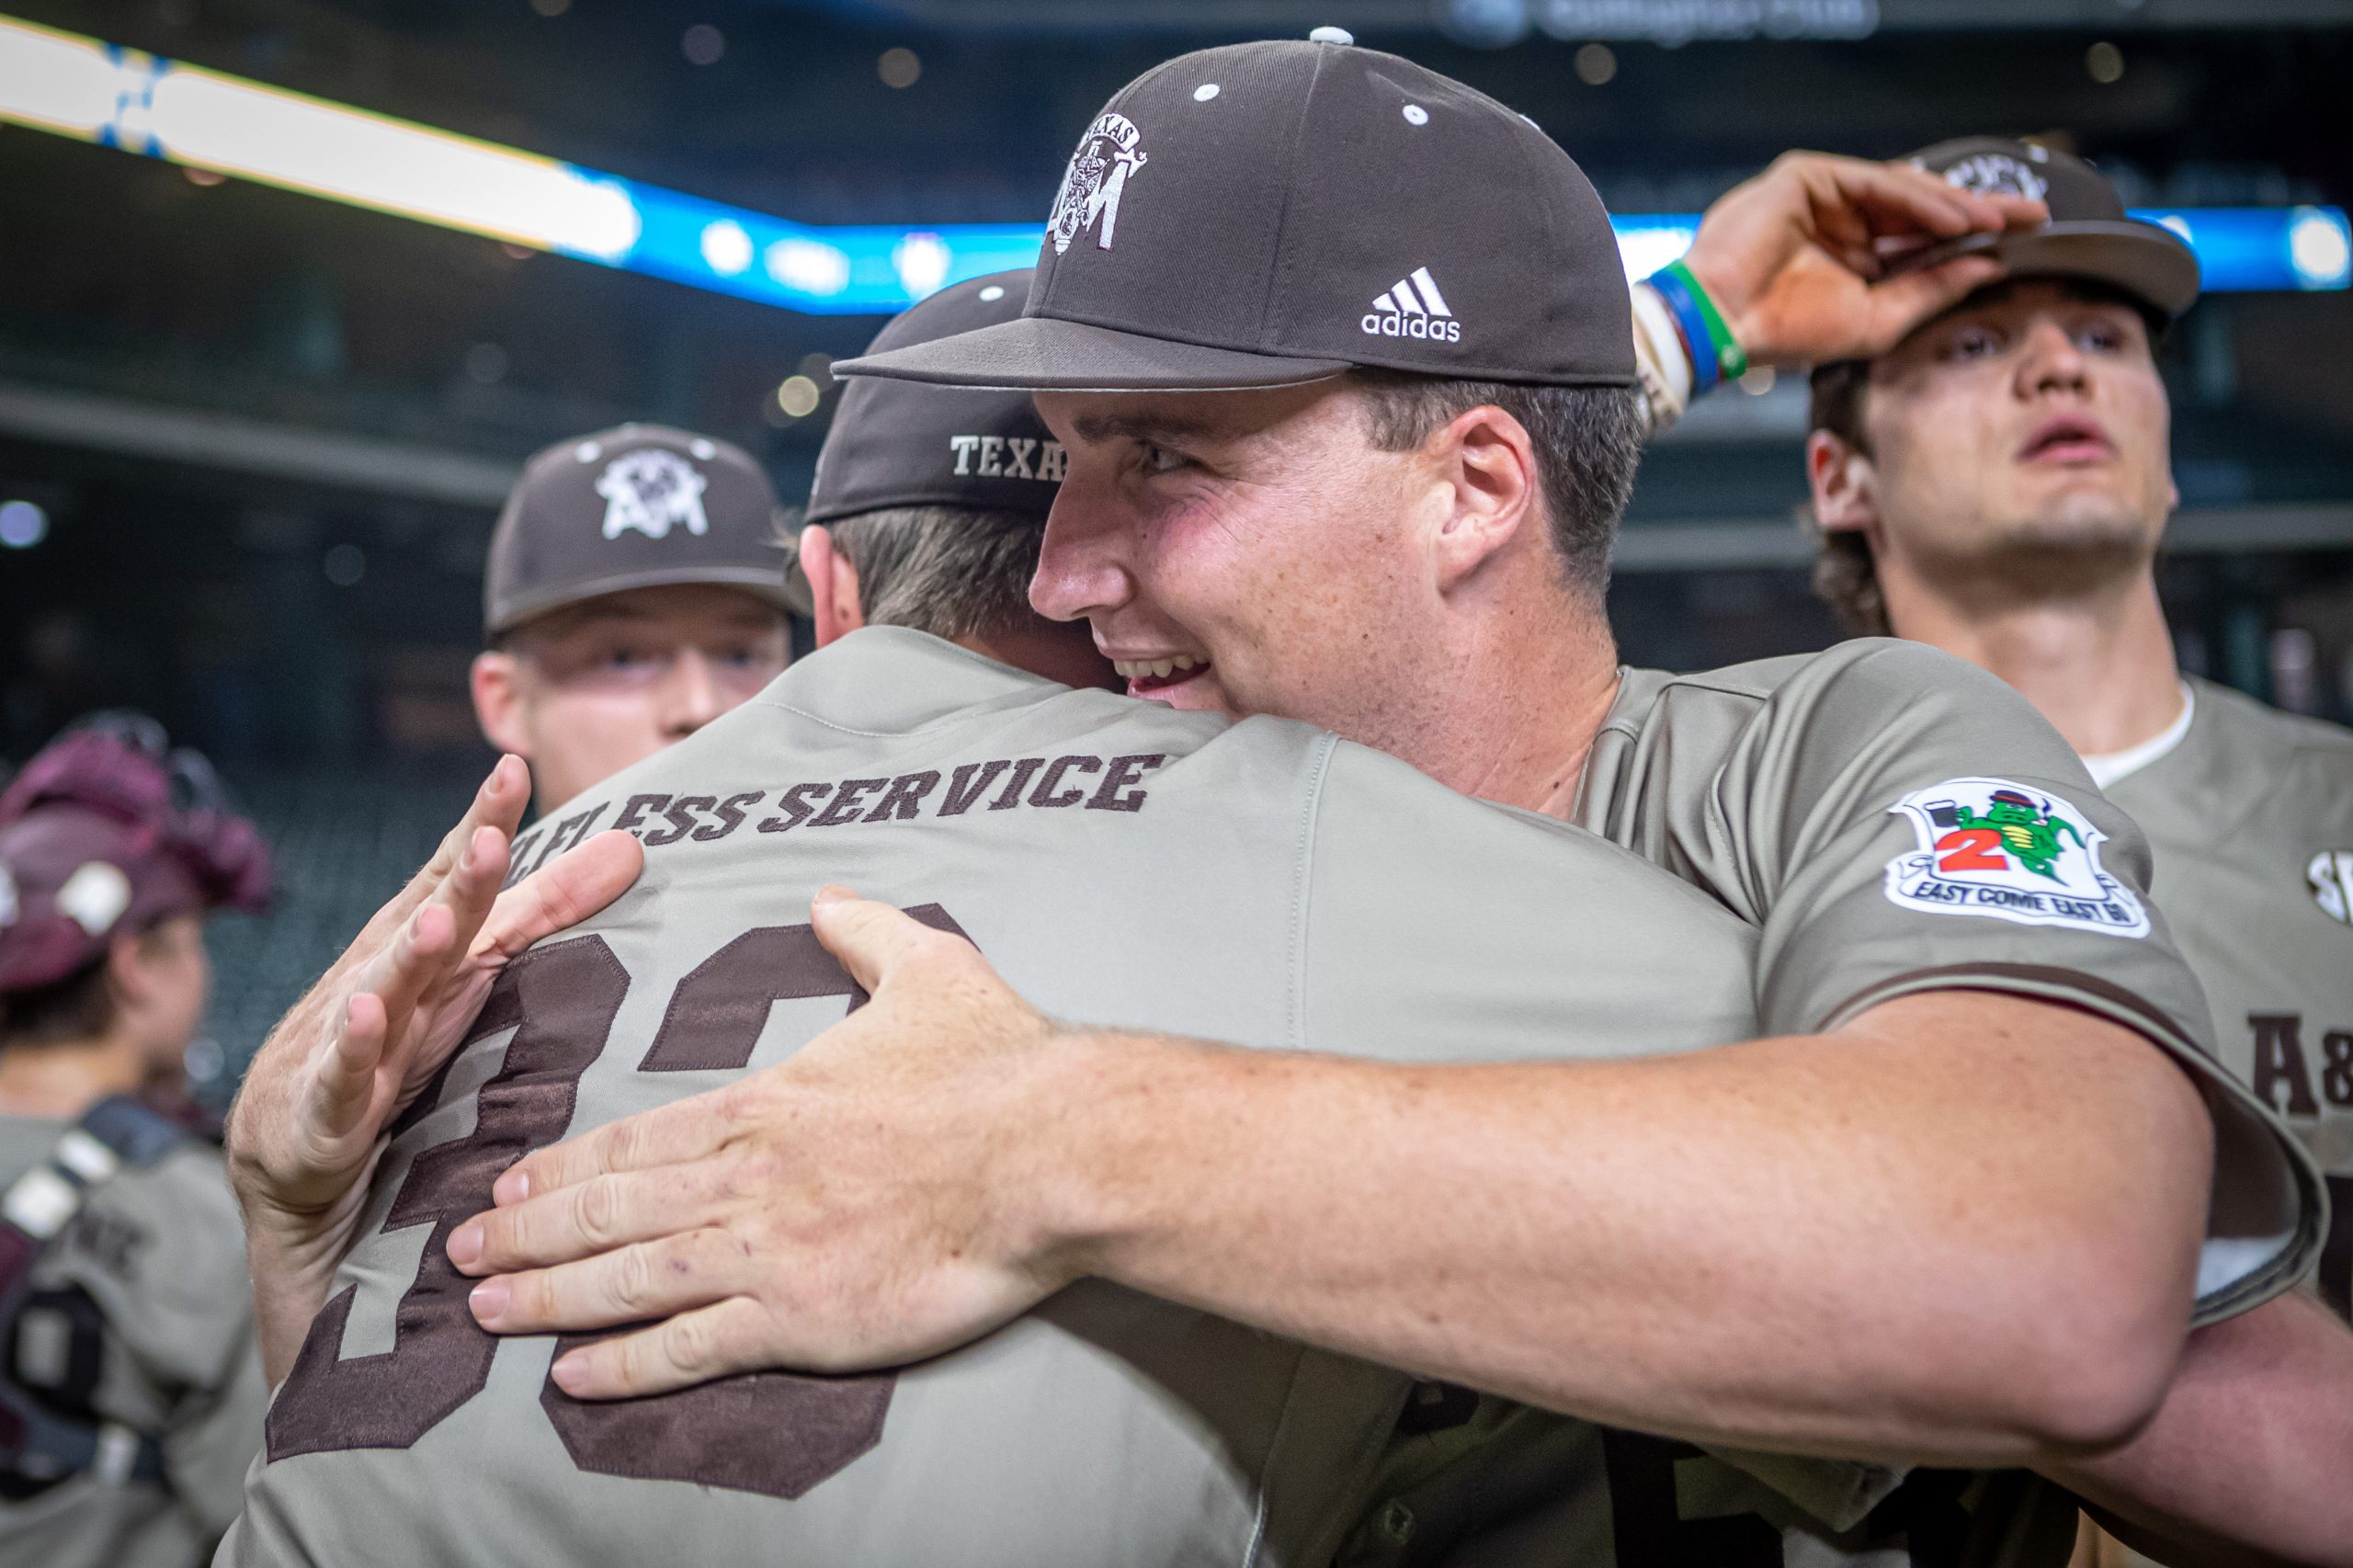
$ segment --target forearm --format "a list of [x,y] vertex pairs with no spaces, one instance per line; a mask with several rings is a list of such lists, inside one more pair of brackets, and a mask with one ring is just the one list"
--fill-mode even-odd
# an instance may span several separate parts
[[[2020,1463],[2123,1435],[2163,1388],[2187,1320],[2207,1187],[2205,1116],[2187,1081],[2121,1030],[2106,1053],[2013,1051],[1991,1030],[1963,1049],[1836,1036],[1760,1041],[1671,1059],[1429,1068],[1214,1050],[1144,1038],[1074,1052],[1054,1092],[1054,1229],[1081,1269],[1345,1351],[1597,1419],[1700,1440],[1794,1451],[1972,1464]],[[2110,1057],[2137,1051],[2161,1071],[2119,1071]]]
[[2190,1335],[2177,1376],[2157,1415],[2133,1440],[2107,1453],[2051,1468],[2047,1473],[2094,1505],[2119,1537],[2179,1568],[2250,1563],[2353,1564],[2353,1335],[2315,1300],[2292,1294]]

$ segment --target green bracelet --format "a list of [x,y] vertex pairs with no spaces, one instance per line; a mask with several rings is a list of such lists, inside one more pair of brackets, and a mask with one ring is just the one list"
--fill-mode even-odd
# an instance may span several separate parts
[[1742,377],[1749,368],[1746,355],[1708,292],[1679,258],[1663,270],[1672,273],[1688,290],[1699,312],[1717,358],[1722,379],[1729,381]]

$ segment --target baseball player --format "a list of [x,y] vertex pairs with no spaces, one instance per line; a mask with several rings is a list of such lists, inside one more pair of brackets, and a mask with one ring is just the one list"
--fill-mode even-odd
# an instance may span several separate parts
[[563,801],[749,699],[783,669],[788,657],[786,553],[778,541],[776,496],[765,473],[747,454],[725,442],[663,426],[634,424],[554,444],[532,457],[496,524],[485,574],[485,651],[474,660],[471,691],[486,739],[529,763],[535,797],[542,809]]
[[30,761],[0,799],[0,1563],[27,1568],[186,1568],[203,1560],[238,1509],[242,1476],[259,1441],[266,1396],[254,1338],[238,1217],[217,1150],[190,1129],[172,1095],[210,987],[200,923],[212,907],[259,908],[269,892],[268,855],[251,825],[222,806],[201,757],[168,751],[153,722],[122,720],[71,731]]
[[[2186,1327],[2275,1295],[2311,1263],[2322,1207],[2310,1163],[2206,1054],[2207,1007],[2146,900],[2146,848],[2029,705],[1961,661],[1888,642],[1683,678],[1617,668],[1599,600],[1608,541],[1645,425],[1616,247],[1597,199],[1561,152],[1501,106],[1403,61],[1324,41],[1181,56],[1131,84],[1089,127],[1067,174],[1023,320],[836,368],[949,384],[1031,387],[1069,461],[1031,602],[1090,622],[1136,693],[1178,707],[1305,718],[1391,752],[1454,787],[1581,823],[1675,871],[1760,931],[1762,1043],[1664,1062],[1530,1065],[1506,1075],[1238,1053],[1144,1035],[1050,1029],[968,952],[862,903],[819,922],[877,999],[813,1051],[758,1074],[756,1091],[674,1106],[530,1157],[498,1185],[505,1207],[451,1237],[484,1324],[521,1333],[683,1316],[563,1358],[560,1386],[592,1397],[660,1390],[745,1366],[885,1366],[983,1333],[1070,1278],[1114,1280],[1354,1353],[1713,1444],[1710,1453],[1585,1429],[1581,1528],[1624,1562],[1888,1549],[2036,1562],[2072,1540],[2073,1503],[2010,1476],[1724,1460],[1741,1447],[2072,1468],[2139,1427],[2165,1392]],[[1369,1562],[1438,1527],[1446,1502],[1403,1480],[1349,1549]],[[941,1105],[989,1141],[943,1137]]]
[[1856,631],[1923,640],[1984,666],[2025,693],[2079,753],[2095,780],[2149,833],[2172,927],[2207,991],[2222,1060],[2296,1130],[2330,1177],[2336,1222],[2317,1272],[2320,1290],[2343,1312],[2353,1291],[2353,733],[2287,715],[2178,670],[2154,581],[2154,559],[2176,496],[2169,474],[2166,391],[2151,357],[2154,336],[2194,302],[2200,280],[2194,254],[2169,230],[2128,220],[2114,187],[2090,165],[2065,153],[1993,137],[1927,148],[1912,161],[1958,184],[2040,193],[2051,222],[1999,242],[2010,282],[1972,296],[1874,359],[1833,362],[1815,370],[1808,465],[1822,536],[1821,585]]
[[[938,638],[882,623],[845,634],[757,698],[562,809],[644,855],[645,874],[621,903],[506,967],[446,1073],[402,1116],[389,1096],[347,1132],[360,1163],[390,1134],[347,1233],[355,1240],[271,1406],[268,1447],[222,1562],[861,1564],[1064,1565],[1330,1562],[1394,1468],[1521,1437],[1527,1413],[1105,1284],[1077,1287],[984,1344],[884,1376],[823,1380],[760,1372],[620,1407],[574,1400],[550,1367],[568,1344],[499,1341],[476,1324],[449,1241],[516,1155],[563,1134],[729,1082],[793,1050],[864,995],[821,946],[805,911],[824,879],[847,873],[925,910],[1070,1010],[1285,1049],[1355,1050],[1403,1061],[1678,1050],[1754,1035],[1754,931],[1687,885],[1582,830],[1468,801],[1402,764],[1299,724],[1188,714],[1043,679]],[[925,506],[990,518],[1035,506],[949,461],[1001,398],[875,383],[842,409],[812,513],[930,531],[934,520],[869,508],[929,488]],[[982,286],[910,312],[889,335],[908,344],[986,316],[1011,320]],[[1002,639],[1002,581],[976,573],[938,613]],[[865,558],[876,620],[926,597]],[[1490,899],[1521,904],[1530,915],[1500,937],[1472,916]],[[434,1051],[360,1066],[408,1081]],[[842,453],[897,454],[861,479]]]
[[[1039,421],[1026,392],[938,392],[907,382],[889,387],[870,380],[847,387],[826,437],[799,540],[795,580],[804,584],[819,647],[871,621],[925,631],[1003,663],[1073,687],[1120,685],[1083,626],[1050,620],[1029,608],[1027,597],[1047,516],[1063,468],[1063,449]],[[892,321],[870,346],[873,353],[1018,318],[1031,276],[1022,269],[976,278],[942,290]]]

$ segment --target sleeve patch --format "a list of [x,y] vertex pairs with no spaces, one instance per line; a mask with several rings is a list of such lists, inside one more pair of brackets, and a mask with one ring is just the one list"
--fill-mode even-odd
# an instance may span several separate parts
[[1889,861],[1883,881],[1887,898],[1900,906],[1938,914],[1987,916],[2027,925],[2069,926],[2138,939],[2151,929],[2145,909],[2131,890],[2103,870],[2097,847],[2106,835],[2067,801],[2010,780],[1961,777],[1906,795],[1889,810],[1910,820],[1918,846]]

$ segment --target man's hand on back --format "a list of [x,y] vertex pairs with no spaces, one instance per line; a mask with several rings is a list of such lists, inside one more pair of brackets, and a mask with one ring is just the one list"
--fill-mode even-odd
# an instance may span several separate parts
[[2045,204],[2023,197],[1967,191],[1908,165],[1791,152],[1710,206],[1684,262],[1707,290],[1752,362],[1783,364],[1818,363],[1878,356],[1927,319],[2003,276],[2003,265],[1989,255],[1969,255],[1911,271],[1896,264],[1907,253],[1969,235],[2034,226],[2048,220]]
[[364,1210],[369,1176],[386,1142],[386,1130],[428,1083],[472,1024],[501,968],[533,942],[602,909],[635,881],[642,852],[629,834],[600,834],[502,895],[510,836],[529,797],[528,773],[518,759],[503,758],[434,856],[274,1028],[250,1068],[230,1118],[228,1149],[231,1177],[244,1215],[265,1368],[274,1384],[287,1371]]
[[961,1345],[1006,1323],[1075,1276],[1029,1221],[995,1205],[1004,1193],[1032,1190],[1052,1133],[1020,1108],[1031,1072],[1072,1040],[1009,989],[967,941],[921,926],[897,910],[828,888],[813,905],[815,931],[873,999],[785,1062],[730,1085],[620,1121],[527,1156],[497,1182],[498,1207],[452,1233],[449,1254],[465,1273],[494,1275],[473,1292],[477,1320],[502,1334],[598,1328],[660,1318],[655,1326],[572,1351],[554,1364],[555,1381],[576,1398],[611,1398],[664,1392],[730,1373],[781,1366],[835,1372],[904,1363]]

